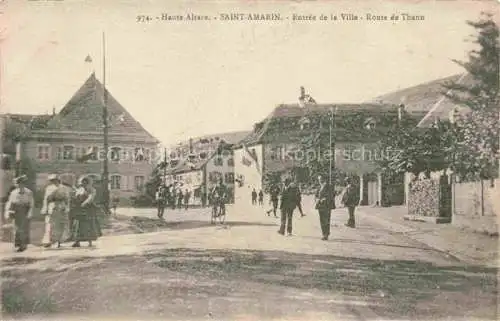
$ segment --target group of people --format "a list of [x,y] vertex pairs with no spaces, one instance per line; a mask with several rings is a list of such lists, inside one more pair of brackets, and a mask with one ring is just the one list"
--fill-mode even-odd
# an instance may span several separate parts
[[[182,189],[176,187],[172,184],[168,185],[160,184],[157,189],[155,199],[157,206],[157,214],[158,218],[163,219],[166,207],[171,207],[172,209],[181,208],[188,210],[191,197],[191,192],[186,188],[183,194]],[[203,191],[200,191],[201,204],[204,208],[207,204],[211,206],[216,203],[218,204],[222,202],[224,207],[229,197],[228,189],[224,184],[222,179],[219,179],[217,183],[208,194]]]
[[251,194],[252,205],[257,205],[257,201],[259,205],[263,205],[264,194],[262,190],[260,190],[257,194],[257,192],[254,187]]
[[[278,204],[281,212],[281,223],[278,233],[284,236],[286,231],[288,235],[292,235],[293,223],[293,212],[297,207],[302,217],[305,216],[302,209],[301,200],[301,191],[297,184],[293,182],[291,178],[286,178],[282,187],[280,188],[279,184],[272,184],[269,189],[270,199],[272,205],[272,209],[268,210],[267,214],[273,213],[277,217]],[[322,240],[328,240],[330,235],[331,217],[331,211],[336,208],[335,200],[336,194],[334,190],[327,180],[326,176],[320,175],[318,178],[318,186],[315,195],[315,208],[318,212],[322,236]],[[353,184],[352,179],[346,177],[346,185],[342,192],[341,202],[348,210],[349,217],[346,226],[351,228],[355,228],[355,215],[354,217],[355,208],[359,203],[359,191]]]
[[[96,193],[89,177],[81,177],[74,188],[63,184],[57,175],[53,174],[48,177],[48,184],[45,190],[41,213],[44,217],[45,225],[45,230],[41,245],[48,249],[56,245],[59,249],[62,243],[73,242],[72,247],[80,247],[80,242],[88,242],[89,246],[102,235],[97,215],[97,207],[94,201]],[[23,175],[14,179],[15,188],[10,192],[4,213],[7,220],[11,219],[14,221],[15,235],[14,245],[19,253],[25,251],[30,241],[30,221],[32,217],[34,208],[34,201],[33,192],[26,187],[27,177]]]
[[167,207],[174,209],[178,208],[180,209],[184,207],[186,211],[188,208],[191,196],[191,192],[187,189],[183,192],[181,188],[176,188],[173,184],[167,185],[161,184],[157,189],[155,199],[157,206],[157,214],[160,219],[162,219],[164,215],[165,209]]

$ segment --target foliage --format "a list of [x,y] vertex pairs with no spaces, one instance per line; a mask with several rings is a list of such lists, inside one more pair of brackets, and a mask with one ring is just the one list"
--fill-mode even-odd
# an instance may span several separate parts
[[421,173],[425,173],[429,177],[431,171],[441,171],[447,169],[453,161],[453,149],[455,137],[453,126],[446,122],[438,122],[430,128],[423,128],[400,126],[393,128],[385,138],[381,140],[380,144],[381,148],[384,152],[384,156],[379,160],[379,164],[385,170],[386,174],[393,175],[409,172],[417,176]]
[[499,156],[499,114],[500,110],[499,89],[499,57],[500,53],[499,38],[499,29],[490,14],[483,14],[479,21],[467,23],[477,30],[477,35],[473,41],[478,47],[469,53],[468,61],[454,61],[463,67],[472,79],[471,83],[451,83],[444,86],[448,91],[445,95],[458,105],[467,107],[471,111],[457,120],[457,129],[456,160],[456,171],[465,176],[470,174],[485,178],[494,178],[497,174],[497,164]]
[[143,193],[142,193],[131,197],[130,200],[132,204],[133,207],[151,207],[154,203],[154,198],[147,194]]
[[466,107],[471,111],[461,116],[454,125],[447,122],[439,122],[430,128],[416,128],[412,126],[401,126],[392,130],[386,138],[381,141],[382,150],[391,151],[379,163],[388,174],[410,172],[418,176],[421,172],[428,174],[433,171],[439,171],[451,168],[462,177],[473,176],[479,176],[483,178],[492,178],[496,176],[499,153],[499,59],[498,28],[489,15],[485,15],[479,22],[469,22],[467,23],[477,29],[479,34],[474,42],[478,45],[480,49],[471,51],[467,62],[454,61],[465,69],[473,81],[465,83],[454,82],[443,86],[446,90],[445,96],[457,105]]

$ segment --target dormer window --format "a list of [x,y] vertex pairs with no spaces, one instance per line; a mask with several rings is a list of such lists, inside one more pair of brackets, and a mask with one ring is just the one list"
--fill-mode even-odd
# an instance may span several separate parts
[[303,130],[308,129],[310,125],[310,120],[306,117],[304,117],[300,119],[298,123],[299,123],[300,129]]
[[372,118],[368,118],[364,123],[364,127],[369,130],[371,130],[375,129],[376,125],[376,121]]

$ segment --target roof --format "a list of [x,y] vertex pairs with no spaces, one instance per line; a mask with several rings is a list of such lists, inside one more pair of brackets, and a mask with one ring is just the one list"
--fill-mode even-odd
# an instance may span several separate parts
[[[298,104],[286,104],[278,105],[265,119],[254,126],[254,131],[245,137],[236,147],[239,147],[243,145],[252,145],[261,143],[273,122],[280,119],[293,118],[299,118],[316,113],[328,115],[332,111],[334,111],[336,115],[345,115],[358,113],[362,112],[368,115],[377,115],[391,113],[397,113],[398,105],[377,103],[371,102],[373,103],[348,104],[344,103],[336,104],[323,104],[307,105],[302,107]],[[289,135],[289,133],[282,133],[285,135]]]
[[[444,85],[456,82],[466,84],[473,81],[472,76],[465,74],[455,75],[435,80],[400,90],[384,95],[378,97],[372,100],[372,102],[395,104],[404,104],[407,111],[411,113],[421,112],[425,114],[424,118],[420,125],[425,127],[433,123],[435,119],[447,119],[452,111],[458,106],[450,100],[445,97],[446,90]],[[465,112],[466,108],[460,107],[461,111]]]
[[[235,131],[233,132],[228,132],[222,133],[212,134],[196,137],[191,139],[193,146],[192,146],[194,150],[214,150],[220,143],[224,143],[229,145],[233,145],[238,143],[250,133],[250,131]],[[190,140],[180,142],[173,146],[172,147],[173,149],[181,147],[189,148]]]
[[[104,95],[105,89],[101,82],[96,77],[94,72],[90,76],[57,115],[56,115],[48,122],[46,130],[65,131],[94,132],[100,132],[103,128],[103,121],[102,116],[104,105]],[[109,120],[109,133],[121,133],[125,132],[144,136],[157,141],[150,133],[145,130],[139,122],[135,120],[121,104],[106,89]]]
[[46,127],[49,121],[55,115],[41,114],[43,115],[37,114],[6,114],[5,116],[10,120],[17,124],[27,126],[27,129],[41,129]]

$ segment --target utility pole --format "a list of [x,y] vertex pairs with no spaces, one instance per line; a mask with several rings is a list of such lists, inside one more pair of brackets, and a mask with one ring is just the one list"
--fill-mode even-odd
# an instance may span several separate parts
[[103,136],[104,157],[103,162],[103,172],[102,176],[103,188],[103,202],[104,208],[107,214],[110,213],[109,208],[109,184],[108,161],[108,114],[107,105],[108,95],[106,87],[106,63],[105,40],[105,36],[104,31],[102,35],[103,47],[103,91],[104,89],[103,98]]
[[330,110],[330,115],[329,136],[330,155],[329,160],[329,183],[332,189],[334,188],[333,175],[333,173],[335,169],[335,164],[336,158],[335,160],[336,153],[335,148],[335,143],[333,138],[332,131],[335,131],[336,127],[336,107],[335,110],[331,107]]
[[167,170],[167,151],[165,146],[164,149],[164,167],[163,176],[164,180],[163,181],[163,185],[167,186],[166,182]]

